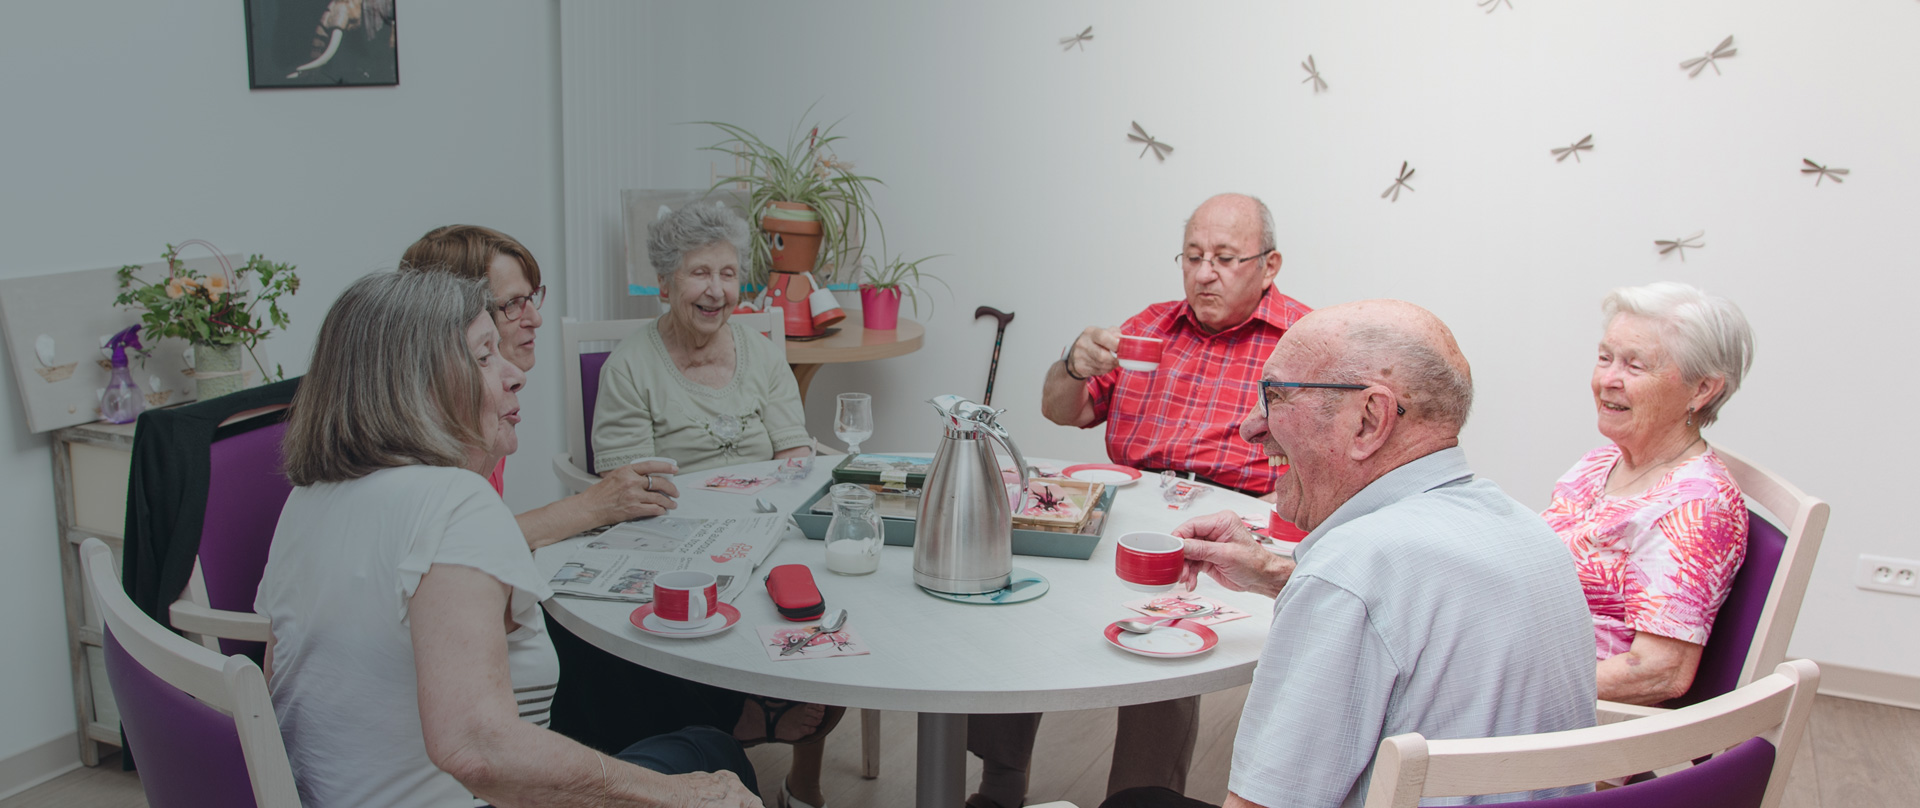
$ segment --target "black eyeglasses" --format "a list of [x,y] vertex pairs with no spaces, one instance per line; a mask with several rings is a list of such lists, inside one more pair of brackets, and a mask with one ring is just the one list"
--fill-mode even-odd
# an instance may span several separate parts
[[542,286],[534,289],[531,293],[511,298],[495,305],[495,309],[506,321],[517,321],[525,315],[529,304],[535,311],[541,308],[546,292],[546,287]]
[[1204,264],[1212,263],[1219,269],[1225,270],[1234,266],[1258,259],[1274,251],[1271,247],[1251,256],[1241,257],[1216,255],[1210,256],[1202,255],[1177,254],[1174,258],[1176,265],[1190,269],[1197,269]]
[[[1359,390],[1369,389],[1371,385],[1320,383],[1310,383],[1261,380],[1260,387],[1265,417],[1271,418],[1271,408],[1279,395],[1277,391],[1282,388],[1310,389]],[[1396,404],[1397,415],[1405,417],[1406,411],[1403,405]]]

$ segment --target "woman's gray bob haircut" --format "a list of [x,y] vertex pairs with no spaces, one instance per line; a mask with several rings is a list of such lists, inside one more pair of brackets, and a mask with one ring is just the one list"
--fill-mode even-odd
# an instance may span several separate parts
[[1694,286],[1670,280],[1640,286],[1616,288],[1602,301],[1603,327],[1624,313],[1659,321],[1663,331],[1663,348],[1680,369],[1684,381],[1690,385],[1712,376],[1724,378],[1722,391],[1693,415],[1701,428],[1716,422],[1720,408],[1739,388],[1753,361],[1753,339],[1750,326],[1739,307],[1727,298],[1707,294]]
[[663,290],[669,290],[671,277],[680,269],[685,253],[719,242],[729,243],[735,248],[736,260],[744,260],[748,255],[748,224],[724,202],[694,202],[659,217],[648,225],[648,256]]
[[352,283],[333,304],[321,326],[309,370],[291,404],[283,446],[287,478],[297,486],[357,479],[384,468],[412,465],[465,467],[472,448],[482,446],[481,417],[485,399],[482,374],[466,340],[468,326],[491,306],[487,279],[465,279],[446,272],[405,269],[368,275]]

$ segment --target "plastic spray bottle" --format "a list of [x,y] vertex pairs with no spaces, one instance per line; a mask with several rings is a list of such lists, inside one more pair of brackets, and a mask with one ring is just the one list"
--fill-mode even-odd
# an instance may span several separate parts
[[129,347],[137,351],[143,348],[136,334],[142,326],[134,325],[113,335],[102,348],[112,351],[110,378],[102,397],[100,408],[103,419],[112,423],[121,424],[133,422],[147,405],[143,393],[131,375],[126,354]]

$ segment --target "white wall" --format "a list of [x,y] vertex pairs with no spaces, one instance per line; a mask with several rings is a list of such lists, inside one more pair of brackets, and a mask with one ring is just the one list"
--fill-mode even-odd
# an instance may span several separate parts
[[[1672,277],[1740,301],[1759,335],[1756,371],[1708,438],[1741,449],[1834,503],[1834,516],[1792,651],[1825,661],[1920,676],[1920,646],[1888,641],[1879,628],[1920,622],[1920,599],[1856,591],[1848,580],[1860,552],[1920,557],[1903,509],[1913,483],[1900,460],[1915,447],[1913,421],[1901,414],[1920,386],[1896,363],[1916,286],[1911,234],[1920,98],[1920,4],[1876,0],[1832,2],[1520,0],[1486,15],[1473,1],[1345,3],[810,3],[802,13],[736,1],[652,6],[631,41],[645,43],[651,69],[569,77],[608,97],[644,98],[625,148],[647,148],[646,182],[689,188],[707,182],[713,132],[676,123],[717,118],[777,138],[812,104],[848,138],[839,155],[889,183],[877,195],[894,247],[917,254],[953,253],[929,266],[957,288],[930,320],[926,350],[905,359],[823,369],[810,391],[809,424],[825,436],[834,393],[864,389],[877,394],[877,448],[925,448],[935,426],[920,401],[940,391],[979,395],[991,347],[993,322],[970,319],[978,304],[1015,311],[995,396],[1028,454],[1083,459],[1103,454],[1098,435],[1051,426],[1037,415],[1038,383],[1060,349],[1086,324],[1114,324],[1148,303],[1180,295],[1174,255],[1185,215],[1209,194],[1233,189],[1263,195],[1280,221],[1281,288],[1315,306],[1380,295],[1418,301],[1451,323],[1475,367],[1480,401],[1464,441],[1479,470],[1530,504],[1543,505],[1554,479],[1600,440],[1586,386],[1600,299],[1608,288]],[[1740,54],[1693,80],[1676,66],[1732,33]],[[1178,150],[1160,165],[1122,137],[1134,119]],[[1651,242],[1705,230],[1705,250],[1660,258]],[[1854,170],[1843,186],[1800,176],[1801,157]],[[1380,200],[1404,159],[1417,169],[1411,194]],[[1311,52],[1332,90],[1314,96],[1297,64]],[[1548,151],[1594,133],[1596,150],[1556,164]],[[1093,25],[1086,50],[1063,53],[1055,41]],[[614,8],[623,4],[567,0],[567,8]]]
[[[303,372],[323,312],[346,284],[367,271],[393,266],[407,244],[435,225],[465,221],[495,226],[525,241],[559,284],[558,84],[554,8],[545,3],[408,0],[399,39],[402,84],[395,88],[249,91],[241,3],[150,4],[137,2],[15,5],[0,33],[0,101],[5,101],[5,160],[0,162],[1,277],[13,277],[153,260],[165,243],[203,237],[229,251],[257,252],[298,265],[303,288],[291,301],[293,328],[269,344],[290,373]],[[0,483],[8,526],[0,540],[0,680],[0,760],[73,731],[47,437],[28,434],[10,367],[0,393]],[[561,444],[558,427],[522,430],[522,456],[509,466],[510,498],[518,509],[544,502],[559,491],[545,460]],[[559,423],[558,342],[544,348],[523,405],[529,425]]]

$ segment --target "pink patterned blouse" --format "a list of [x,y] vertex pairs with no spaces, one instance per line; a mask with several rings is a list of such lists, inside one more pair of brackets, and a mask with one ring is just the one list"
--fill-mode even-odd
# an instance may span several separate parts
[[1611,444],[1591,451],[1556,483],[1550,506],[1542,515],[1571,550],[1594,621],[1597,660],[1626,652],[1640,630],[1703,645],[1745,554],[1748,513],[1741,493],[1727,469],[1711,449],[1682,463],[1645,492],[1626,498],[1605,495],[1606,480],[1622,451]]

